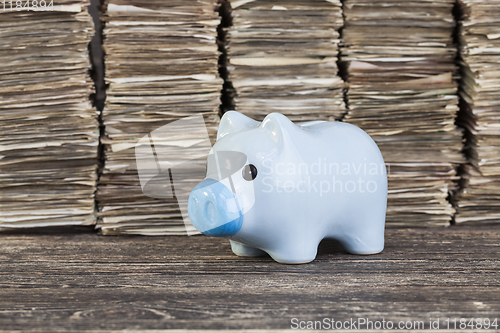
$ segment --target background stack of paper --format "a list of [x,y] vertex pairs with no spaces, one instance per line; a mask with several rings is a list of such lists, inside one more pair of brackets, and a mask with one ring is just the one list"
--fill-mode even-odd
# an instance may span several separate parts
[[[104,234],[122,233],[137,234],[182,234],[186,232],[176,198],[172,197],[170,179],[175,180],[188,191],[204,176],[206,157],[205,150],[207,142],[196,136],[206,130],[203,124],[196,121],[163,127],[173,121],[200,113],[204,113],[209,135],[213,138],[216,131],[221,91],[223,82],[218,75],[217,27],[220,21],[216,8],[217,0],[131,1],[112,0],[105,2],[104,31],[104,41],[106,80],[109,85],[103,116],[105,131],[103,139],[105,163],[98,189],[99,220],[98,225]],[[145,189],[148,195],[143,194],[136,164],[135,147],[146,136],[141,142],[143,163],[153,178]],[[179,167],[183,159],[188,159],[198,157],[198,161]],[[148,157],[149,143],[155,152],[156,159]],[[175,187],[175,194],[179,196],[180,187]],[[156,166],[159,174],[154,176]]]
[[345,112],[343,97],[343,81],[338,75],[337,61],[339,37],[338,30],[343,23],[340,1],[308,0],[276,1],[252,0],[231,1],[233,23],[228,32],[228,78],[234,88],[233,95],[236,110],[260,121],[270,112],[281,112],[294,121],[321,120],[338,120]]
[[389,167],[389,192],[387,222],[394,225],[422,225],[449,224],[454,211],[447,199],[449,192],[455,188],[456,172],[453,164],[463,162],[462,149],[462,133],[456,129],[454,123],[457,110],[457,69],[454,62],[458,50],[453,43],[454,19],[452,15],[455,0],[419,1],[405,2],[393,0],[346,0],[344,4],[345,26],[343,33],[342,59],[348,66],[348,78],[349,84],[348,97],[349,111],[344,120],[360,127],[369,133],[379,146]]
[[468,0],[462,0],[458,2],[463,16],[459,26],[460,45],[463,75],[461,89],[463,115],[460,122],[467,130],[468,138],[466,151],[470,158],[472,164],[466,166],[464,189],[458,196],[456,223],[491,223],[500,221],[500,2],[491,0],[472,1]]
[[92,21],[86,10],[86,3],[79,1],[60,1],[52,5],[47,1],[44,8],[33,11],[10,9],[10,4],[6,2],[6,9],[0,11],[0,229],[12,228],[72,225],[86,225],[95,223],[95,209],[94,194],[97,175],[98,115],[89,102],[93,84],[88,75],[89,68],[88,45],[93,33]]

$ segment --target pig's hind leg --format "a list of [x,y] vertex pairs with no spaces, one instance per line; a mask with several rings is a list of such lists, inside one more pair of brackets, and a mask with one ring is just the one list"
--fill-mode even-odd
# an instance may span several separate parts
[[386,206],[386,196],[382,194],[375,196],[368,196],[363,199],[358,201],[347,211],[342,220],[337,221],[335,231],[333,237],[338,240],[346,251],[353,254],[360,254],[364,255],[380,253],[384,248],[384,237]]
[[335,237],[346,251],[353,254],[357,254],[366,255],[380,253],[384,248],[384,224],[382,220],[382,223],[364,223],[351,225],[343,230],[343,233]]
[[251,247],[249,246],[233,240],[230,240],[231,248],[234,254],[238,256],[254,257],[266,255],[266,252],[263,251],[257,248]]

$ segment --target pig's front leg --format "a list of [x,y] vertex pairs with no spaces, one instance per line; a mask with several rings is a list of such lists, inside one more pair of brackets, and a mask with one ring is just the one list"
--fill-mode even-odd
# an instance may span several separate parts
[[230,240],[231,248],[234,254],[238,256],[254,257],[266,255],[266,252],[263,251],[257,248],[251,247],[236,241],[232,240]]
[[287,264],[301,264],[308,263],[312,261],[316,258],[319,241],[314,239],[312,240],[302,240],[301,242],[293,241],[279,247],[275,249],[268,251],[269,255],[276,261],[280,263]]

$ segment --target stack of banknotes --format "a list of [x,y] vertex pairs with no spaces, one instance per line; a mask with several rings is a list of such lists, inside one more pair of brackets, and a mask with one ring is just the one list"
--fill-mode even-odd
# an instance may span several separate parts
[[93,23],[86,9],[88,3],[80,1],[5,1],[0,9],[0,145],[0,229],[94,224],[96,218],[94,196],[97,177],[97,161],[99,133],[98,114],[89,101],[93,88],[93,83],[88,74],[90,67],[87,47],[93,35]]
[[98,213],[98,226],[104,234],[142,234],[153,235],[184,234],[195,230],[188,222],[186,210],[179,202],[184,204],[191,189],[204,177],[206,159],[217,130],[221,91],[223,82],[218,73],[218,59],[217,30],[220,20],[217,10],[217,1],[180,0],[176,1],[135,1],[109,0],[104,3],[103,31],[107,90],[106,104],[103,111],[104,135],[102,139],[105,161],[97,192]]
[[459,9],[462,15],[459,25],[460,46],[463,76],[460,93],[463,104],[463,113],[461,117],[461,125],[467,129],[467,137],[466,152],[470,157],[471,164],[466,165],[463,188],[457,198],[457,214],[455,219],[456,223],[498,223],[500,219],[500,82],[500,2],[491,0],[459,0]]
[[227,70],[235,109],[257,120],[262,120],[268,113],[279,112],[286,115],[293,121],[326,120],[339,120],[345,112],[343,94],[344,82],[338,74],[337,62],[339,38],[339,30],[343,23],[340,0],[325,1],[321,0],[268,1],[256,0],[237,0],[230,2],[232,9],[232,26],[227,29]]
[[463,163],[462,144],[463,133],[454,124],[458,108],[458,98],[457,94],[459,75],[455,61],[457,50],[453,38],[455,26],[453,15],[454,0],[421,1],[405,2],[398,1],[346,0],[344,4],[345,26],[342,39],[341,58],[347,67],[349,89],[347,94],[349,109],[344,121],[357,125],[371,135],[380,147],[387,166],[389,185],[387,224],[405,226],[448,225],[455,211],[447,199],[458,186],[456,168]]

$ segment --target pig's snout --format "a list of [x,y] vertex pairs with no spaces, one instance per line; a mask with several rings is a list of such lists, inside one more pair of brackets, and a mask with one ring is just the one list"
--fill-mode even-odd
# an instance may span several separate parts
[[243,220],[243,216],[233,193],[221,182],[213,179],[207,178],[196,186],[192,191],[189,197],[188,204],[188,213],[192,223],[196,229],[205,234],[211,236],[230,236],[235,234],[240,230]]

